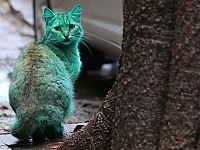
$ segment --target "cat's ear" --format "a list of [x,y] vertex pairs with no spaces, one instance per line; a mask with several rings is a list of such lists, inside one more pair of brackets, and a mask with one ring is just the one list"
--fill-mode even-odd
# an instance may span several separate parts
[[81,11],[81,6],[80,5],[76,5],[71,11],[71,15],[72,15],[80,19]]
[[44,18],[46,22],[46,23],[51,19],[54,17],[54,13],[48,8],[46,7],[43,12]]

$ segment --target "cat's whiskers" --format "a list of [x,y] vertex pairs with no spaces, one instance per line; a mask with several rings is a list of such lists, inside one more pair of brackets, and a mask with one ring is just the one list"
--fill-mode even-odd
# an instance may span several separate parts
[[[85,41],[89,42],[88,41],[90,40],[88,39],[84,36],[82,36],[80,40],[80,43],[83,44],[90,53],[91,56],[92,54],[90,48]],[[73,36],[76,38],[80,38],[80,36],[74,35],[70,35]]]

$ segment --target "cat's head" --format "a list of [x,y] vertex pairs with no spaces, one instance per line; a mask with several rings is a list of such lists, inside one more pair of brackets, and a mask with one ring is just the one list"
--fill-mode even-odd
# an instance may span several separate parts
[[49,8],[45,8],[44,11],[44,18],[46,23],[45,30],[45,36],[47,40],[56,45],[67,45],[80,43],[79,42],[83,34],[83,30],[81,24],[80,17],[81,13],[81,9],[80,5],[76,5],[70,12],[56,12],[58,13],[52,12]]

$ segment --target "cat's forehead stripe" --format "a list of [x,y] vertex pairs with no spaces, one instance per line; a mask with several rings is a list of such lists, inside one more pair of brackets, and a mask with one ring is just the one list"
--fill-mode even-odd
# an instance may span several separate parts
[[66,15],[66,13],[61,13],[56,15],[58,15],[57,18],[57,22],[58,20],[60,25],[66,24],[69,24],[69,17],[70,16]]

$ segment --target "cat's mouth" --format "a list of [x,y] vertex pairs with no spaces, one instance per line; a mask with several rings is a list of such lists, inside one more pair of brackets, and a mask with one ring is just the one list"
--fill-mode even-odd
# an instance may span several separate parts
[[70,42],[69,38],[67,38],[63,41],[66,42]]

